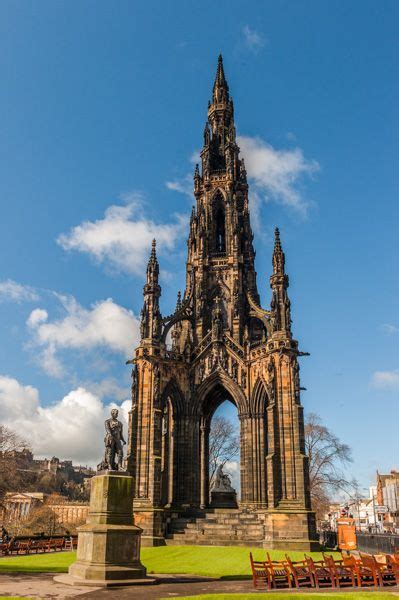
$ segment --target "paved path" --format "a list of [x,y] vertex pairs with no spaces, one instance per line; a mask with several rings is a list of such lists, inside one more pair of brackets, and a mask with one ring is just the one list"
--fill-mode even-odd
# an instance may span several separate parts
[[71,598],[96,590],[96,588],[89,588],[85,586],[79,587],[71,587],[60,584],[53,581],[54,574],[40,573],[36,574],[32,573],[0,573],[0,597],[15,596],[19,596],[37,599],[48,598],[60,599]]
[[[111,600],[148,600],[186,596],[211,593],[256,593],[250,580],[234,581],[226,581],[186,576],[155,576],[161,580],[157,585],[141,587],[131,587],[112,589],[104,589],[87,587],[67,586],[53,581],[54,574],[45,574],[11,573],[9,574],[0,574],[0,597],[14,596],[27,597],[37,599],[54,599],[58,600],[71,599],[79,596],[84,600],[106,599]],[[399,596],[399,588],[384,588],[384,591],[393,593],[393,597]],[[298,592],[294,590],[287,590],[287,599],[294,598]],[[358,591],[382,591],[364,588]],[[315,592],[315,590],[306,590],[302,589],[301,592]],[[338,593],[341,590],[331,590]],[[349,591],[343,588],[342,592]],[[323,590],[324,593],[330,590]]]

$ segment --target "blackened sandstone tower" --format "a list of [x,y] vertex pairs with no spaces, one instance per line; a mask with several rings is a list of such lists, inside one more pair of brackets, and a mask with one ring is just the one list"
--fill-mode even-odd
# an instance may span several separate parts
[[[279,233],[276,228],[270,285],[272,290],[270,309],[261,309],[254,263],[255,256],[248,204],[248,187],[244,159],[240,158],[236,138],[233,103],[220,56],[206,123],[200,168],[196,166],[194,176],[195,203],[190,220],[185,290],[182,298],[179,292],[175,313],[162,318],[159,305],[161,290],[158,280],[159,269],[154,242],[147,270],[141,325],[141,340],[133,359],[132,409],[130,415],[128,467],[135,479],[135,520],[144,530],[143,543],[162,544],[174,530],[174,523],[198,519],[206,525],[209,497],[208,443],[211,418],[218,406],[227,399],[236,404],[240,423],[241,457],[240,461],[241,499],[238,509],[229,511],[230,518],[235,519],[237,542],[256,542],[267,547],[309,549],[315,545],[315,518],[310,506],[308,463],[304,447],[303,410],[300,401],[298,342],[292,338],[288,281]],[[251,535],[246,535],[248,519],[254,525]],[[172,340],[171,349],[167,349],[167,337]]]

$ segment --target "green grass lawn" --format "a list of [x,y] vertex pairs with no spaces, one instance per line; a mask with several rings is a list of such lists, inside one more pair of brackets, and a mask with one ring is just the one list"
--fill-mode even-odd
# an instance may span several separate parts
[[[177,574],[194,574],[204,576],[230,578],[245,578],[250,576],[249,553],[252,549],[255,558],[262,559],[265,555],[264,550],[257,548],[253,549],[239,547],[175,546],[165,546],[153,548],[141,548],[141,560],[147,568],[148,573]],[[9,557],[0,558],[0,572],[14,571],[25,572],[67,572],[69,566],[75,559],[75,552],[60,552],[56,553]],[[276,560],[283,559],[285,553],[281,551],[270,551],[272,558]],[[290,556],[295,560],[303,558],[303,552],[289,552]],[[309,553],[317,559],[321,557],[321,553]]]

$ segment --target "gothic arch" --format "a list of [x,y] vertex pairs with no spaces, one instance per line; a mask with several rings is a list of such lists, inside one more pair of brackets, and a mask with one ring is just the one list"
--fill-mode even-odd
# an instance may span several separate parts
[[214,194],[211,201],[211,205],[213,229],[212,235],[213,243],[212,242],[213,251],[218,254],[227,252],[227,234],[226,211],[226,197],[219,188]]
[[227,195],[225,190],[219,187],[213,192],[211,201],[212,205],[213,206],[219,199],[221,197],[225,205],[227,202]]
[[230,290],[223,280],[220,278],[221,279],[217,279],[215,284],[211,289],[209,293],[209,300],[213,300],[217,295],[221,295],[225,301],[229,302],[231,295]]
[[193,412],[198,415],[203,416],[206,411],[206,404],[214,393],[214,399],[211,405],[208,405],[212,412],[226,399],[230,400],[237,408],[239,414],[248,412],[248,402],[242,390],[227,374],[222,371],[216,371],[203,381],[197,390],[196,396],[193,405]]
[[185,321],[189,321],[193,326],[193,321],[190,315],[180,315],[179,316],[173,317],[165,324],[162,332],[161,339],[162,342],[165,343],[167,335],[172,327],[178,323],[178,322]]
[[256,381],[252,392],[251,403],[251,411],[254,415],[258,415],[265,414],[266,409],[269,401],[265,384],[263,380],[259,376]]
[[161,407],[164,407],[169,397],[171,401],[172,406],[174,415],[178,415],[183,413],[184,407],[184,397],[174,377],[172,377],[167,383],[164,388],[162,392],[161,399]]

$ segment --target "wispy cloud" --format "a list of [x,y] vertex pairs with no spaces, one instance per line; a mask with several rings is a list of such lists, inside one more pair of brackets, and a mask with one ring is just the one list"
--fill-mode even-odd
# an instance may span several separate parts
[[378,389],[385,389],[390,390],[395,389],[399,389],[399,369],[388,371],[375,371],[372,376],[371,382],[372,386]]
[[[250,186],[251,221],[257,234],[261,234],[260,217],[262,203],[273,201],[281,204],[306,217],[309,207],[313,204],[308,198],[305,192],[305,178],[312,178],[320,169],[318,162],[306,158],[302,149],[298,147],[291,149],[277,149],[259,137],[241,136],[237,138],[241,152],[241,156],[244,157]],[[193,198],[192,188],[193,190],[192,174],[187,174],[185,177],[171,181],[165,182],[168,188]],[[190,158],[191,162],[197,162],[197,151]]]
[[0,281],[0,301],[11,301],[19,303],[26,301],[30,302],[38,300],[39,297],[36,291],[30,286],[24,285],[10,279],[4,281]]
[[263,35],[259,31],[252,29],[249,25],[245,25],[242,31],[244,36],[244,42],[247,48],[254,53],[258,53],[265,45],[266,41]]
[[187,174],[185,177],[176,179],[171,181],[166,181],[165,184],[169,190],[176,191],[183,194],[187,196],[192,200],[194,199],[193,190],[193,178],[192,174]]
[[145,215],[143,200],[139,194],[131,194],[126,200],[126,205],[112,205],[106,210],[103,218],[95,221],[86,221],[71,229],[68,233],[60,235],[57,241],[66,251],[77,251],[88,254],[96,261],[105,265],[107,269],[143,275],[148,258],[152,239],[156,237],[158,248],[161,252],[165,250],[169,251],[173,250],[186,224],[184,217],[177,215],[174,222],[168,223],[156,223]]
[[387,324],[382,324],[379,328],[382,332],[388,335],[393,335],[399,333],[399,327],[395,326],[396,325],[385,323]]
[[37,359],[42,368],[50,375],[56,377],[62,377],[64,373],[64,367],[58,352],[69,349],[86,350],[102,347],[112,352],[129,356],[139,339],[139,320],[133,313],[115,303],[112,299],[97,302],[88,309],[81,306],[73,297],[57,295],[64,310],[64,315],[61,319],[49,321],[48,314],[44,309],[38,308],[32,311],[28,318],[27,323],[31,333],[31,345],[40,349]]
[[302,187],[304,178],[313,176],[320,168],[316,160],[306,160],[302,148],[295,148],[291,150],[277,150],[270,144],[258,137],[238,136],[238,142],[241,149],[241,154],[244,158],[249,179],[252,186],[252,191],[265,201],[275,201],[287,206],[305,215],[311,202],[305,197]]

